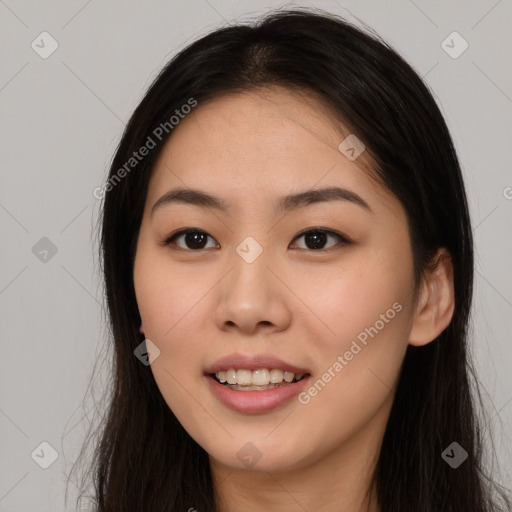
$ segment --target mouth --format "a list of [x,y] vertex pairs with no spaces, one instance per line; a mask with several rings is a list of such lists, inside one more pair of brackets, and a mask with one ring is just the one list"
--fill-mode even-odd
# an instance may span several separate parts
[[238,391],[263,391],[291,385],[296,383],[310,376],[309,372],[301,373],[296,373],[276,368],[259,368],[254,370],[248,369],[238,369],[230,368],[226,370],[221,370],[214,373],[210,373],[209,376],[218,383],[230,389]]
[[231,368],[229,369],[206,373],[205,376],[211,392],[223,405],[239,413],[248,414],[264,414],[269,413],[288,403],[302,391],[312,377],[310,373],[296,373],[275,368],[259,368],[255,370],[243,369],[238,370]]
[[311,378],[311,373],[307,367],[299,366],[269,354],[262,354],[254,355],[235,353],[219,359],[204,370],[204,377],[213,396],[225,406],[237,412],[245,414],[265,414],[287,404],[306,387]]

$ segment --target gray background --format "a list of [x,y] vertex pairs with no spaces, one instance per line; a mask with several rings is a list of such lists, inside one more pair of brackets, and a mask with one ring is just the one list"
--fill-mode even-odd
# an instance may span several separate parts
[[[483,384],[489,419],[487,432],[494,430],[503,483],[510,482],[512,407],[512,273],[509,266],[512,249],[512,176],[510,172],[512,137],[512,77],[510,61],[512,4],[510,0],[449,1],[397,0],[388,2],[347,0],[292,3],[265,1],[190,0],[186,2],[81,0],[48,2],[0,0],[1,67],[0,74],[0,153],[2,161],[0,189],[1,255],[0,278],[0,309],[2,313],[2,357],[0,361],[0,511],[64,511],[65,479],[79,451],[95,404],[88,386],[95,364],[98,377],[104,378],[108,365],[102,289],[98,268],[96,230],[100,203],[92,193],[102,182],[126,121],[154,76],[172,55],[190,41],[233,19],[248,19],[272,6],[313,5],[367,23],[389,42],[424,76],[441,106],[456,143],[466,179],[476,245],[476,288],[473,314],[474,358]],[[30,46],[34,40],[39,53],[51,49],[47,36],[38,37],[45,30],[58,42],[58,49],[45,60]],[[456,59],[444,51],[459,52],[463,41],[446,37],[456,30],[470,46]],[[59,456],[46,470],[39,465],[50,460],[51,450],[41,442],[49,443]],[[103,385],[99,383],[94,396],[99,400]],[[70,496],[77,489],[70,483]]]

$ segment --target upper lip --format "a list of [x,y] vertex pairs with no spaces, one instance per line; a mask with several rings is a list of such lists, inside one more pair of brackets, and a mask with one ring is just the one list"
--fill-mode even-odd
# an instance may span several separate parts
[[279,369],[297,374],[304,374],[310,372],[306,369],[292,364],[270,355],[256,355],[232,354],[221,358],[216,361],[205,369],[205,374],[211,374],[230,369],[248,369],[253,370],[266,368],[269,369]]

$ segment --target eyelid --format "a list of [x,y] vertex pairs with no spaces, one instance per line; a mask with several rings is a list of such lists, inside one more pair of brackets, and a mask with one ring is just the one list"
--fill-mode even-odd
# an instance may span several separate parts
[[[294,241],[308,233],[313,232],[320,232],[329,235],[333,235],[337,237],[342,245],[347,245],[353,242],[346,235],[331,229],[319,227],[311,227],[303,230],[296,235],[293,240]],[[174,240],[180,236],[190,233],[199,233],[204,234],[215,240],[210,234],[203,230],[198,228],[185,228],[174,233],[164,239],[161,245],[167,246],[171,245]],[[299,250],[303,251],[320,253],[329,251],[336,248],[339,244],[325,249],[304,249],[300,248]],[[177,249],[189,252],[200,252],[206,249],[190,249],[178,247]]]

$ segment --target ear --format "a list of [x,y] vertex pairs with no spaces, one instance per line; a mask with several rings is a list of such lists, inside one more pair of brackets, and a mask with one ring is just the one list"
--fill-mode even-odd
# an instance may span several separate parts
[[439,248],[421,282],[416,309],[409,338],[409,344],[415,346],[425,345],[434,340],[449,324],[452,318],[455,304],[454,296],[453,267],[450,253],[444,248]]

